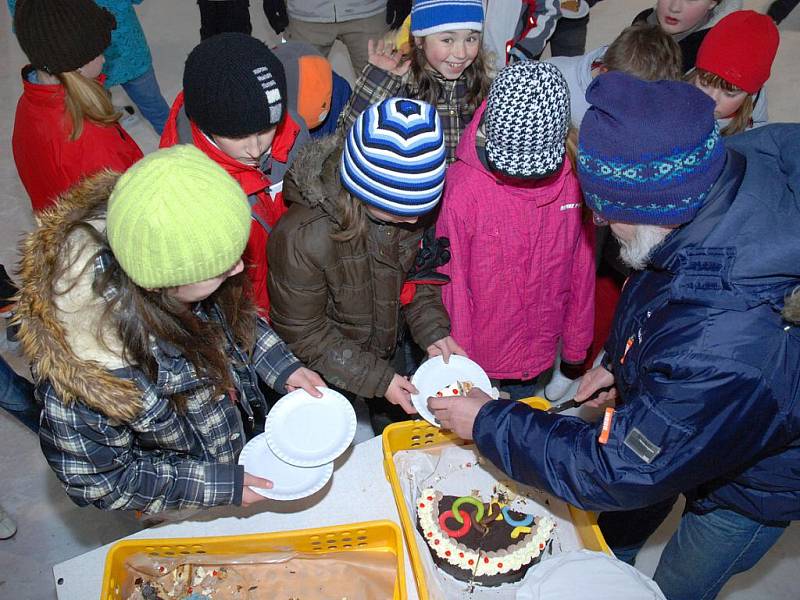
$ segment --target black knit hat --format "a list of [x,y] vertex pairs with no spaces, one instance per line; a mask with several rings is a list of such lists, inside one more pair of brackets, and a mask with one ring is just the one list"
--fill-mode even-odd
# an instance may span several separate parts
[[116,27],[116,20],[112,13],[89,0],[21,0],[17,3],[14,18],[14,28],[20,45],[34,67],[52,74],[74,71],[90,62],[105,51],[111,42],[111,33]]
[[203,132],[229,137],[239,137],[259,132],[277,125],[281,120],[285,109],[286,93],[285,73],[282,64],[263,42],[251,36],[240,33],[222,33],[205,40],[193,49],[186,61],[183,79],[185,113]]

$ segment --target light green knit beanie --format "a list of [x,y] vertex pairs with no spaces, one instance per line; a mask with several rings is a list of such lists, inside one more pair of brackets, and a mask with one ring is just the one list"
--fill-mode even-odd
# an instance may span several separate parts
[[152,289],[186,285],[216,277],[235,265],[242,255],[250,233],[250,208],[245,195],[238,183],[221,167],[193,145],[179,145],[152,153],[135,164],[118,180],[109,199],[107,217],[107,235],[112,251],[125,273],[140,287]]

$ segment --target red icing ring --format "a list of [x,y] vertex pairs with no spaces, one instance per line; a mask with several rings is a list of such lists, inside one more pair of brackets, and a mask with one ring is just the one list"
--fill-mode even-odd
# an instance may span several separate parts
[[459,514],[462,516],[464,523],[459,530],[451,530],[446,524],[447,518],[454,518],[452,510],[447,510],[439,515],[438,521],[441,528],[449,537],[457,539],[466,535],[472,526],[472,521],[469,513],[465,511],[459,511]]

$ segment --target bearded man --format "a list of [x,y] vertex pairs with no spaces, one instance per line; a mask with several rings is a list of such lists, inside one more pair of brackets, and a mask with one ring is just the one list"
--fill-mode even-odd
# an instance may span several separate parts
[[617,71],[597,77],[586,92],[591,107],[581,124],[578,171],[584,196],[599,225],[608,225],[622,245],[622,258],[635,270],[623,290],[602,364],[585,375],[575,400],[582,401],[599,394],[597,401],[616,401],[616,412],[607,409],[605,423],[588,423],[579,418],[537,411],[519,403],[491,399],[477,390],[465,398],[430,398],[429,405],[443,426],[476,443],[481,453],[514,479],[541,488],[582,509],[601,511],[600,525],[617,557],[632,564],[640,548],[669,512],[680,493],[688,500],[679,527],[663,551],[654,579],[669,600],[713,599],[732,575],[749,569],[771,548],[791,521],[800,518],[800,359],[799,300],[793,292],[800,283],[800,125],[770,125],[721,141],[713,116],[714,104],[705,94],[683,82],[645,82]]

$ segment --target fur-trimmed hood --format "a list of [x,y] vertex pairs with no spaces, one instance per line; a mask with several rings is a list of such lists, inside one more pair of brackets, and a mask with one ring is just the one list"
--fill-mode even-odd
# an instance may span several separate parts
[[83,222],[101,232],[105,232],[105,205],[120,174],[104,171],[84,181],[64,195],[54,207],[40,214],[41,226],[23,240],[20,266],[21,286],[15,320],[20,326],[19,338],[25,355],[31,361],[36,381],[49,381],[62,401],[67,405],[78,401],[114,420],[125,422],[132,420],[141,411],[141,392],[133,381],[115,376],[110,372],[128,366],[123,358],[121,342],[115,330],[106,323],[101,328],[101,318],[106,307],[106,300],[93,289],[94,276],[93,259],[98,249],[97,242],[85,231],[78,229],[68,233],[72,225]]
[[336,201],[342,187],[339,176],[339,167],[343,144],[343,138],[336,134],[316,140],[304,146],[295,159],[284,181],[284,200],[287,205],[300,204],[312,209],[319,208],[339,225],[340,221],[336,207]]

